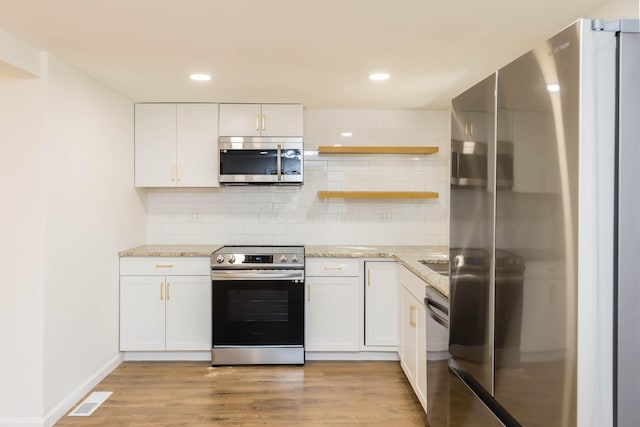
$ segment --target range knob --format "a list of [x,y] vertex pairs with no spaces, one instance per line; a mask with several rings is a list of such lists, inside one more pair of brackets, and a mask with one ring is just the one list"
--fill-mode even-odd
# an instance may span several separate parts
[[297,255],[293,255],[292,259],[291,261],[295,263],[296,263],[300,260],[299,259]]
[[234,255],[229,255],[227,259],[229,263],[233,264],[234,263],[236,259]]
[[287,256],[283,254],[279,259],[281,263],[286,263],[288,259]]
[[224,256],[220,254],[216,257],[217,264],[218,262],[219,264],[224,262]]

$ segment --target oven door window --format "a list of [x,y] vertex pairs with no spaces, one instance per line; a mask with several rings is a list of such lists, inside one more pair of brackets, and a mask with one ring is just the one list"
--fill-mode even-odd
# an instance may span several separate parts
[[215,281],[213,287],[213,342],[214,346],[302,345],[304,333],[304,303],[303,298],[304,284],[285,281]]

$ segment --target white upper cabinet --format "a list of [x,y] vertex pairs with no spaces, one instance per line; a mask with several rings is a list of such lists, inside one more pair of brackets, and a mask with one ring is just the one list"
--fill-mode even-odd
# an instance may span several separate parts
[[175,178],[176,138],[176,104],[135,104],[135,186],[140,187],[172,187],[176,185]]
[[218,113],[218,104],[177,104],[177,130],[176,159],[178,178],[176,185],[180,187],[218,187],[218,131],[217,117]]
[[301,104],[262,104],[262,136],[303,137],[303,108]]
[[218,104],[208,104],[135,104],[135,187],[217,187],[218,155],[217,143],[218,135]]
[[225,137],[239,136],[244,137],[256,136],[273,137],[303,137],[303,106],[299,104],[220,104],[219,123],[219,135]]

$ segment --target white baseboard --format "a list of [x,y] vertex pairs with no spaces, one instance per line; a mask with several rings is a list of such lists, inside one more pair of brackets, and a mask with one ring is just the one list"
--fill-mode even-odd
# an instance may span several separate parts
[[398,361],[399,359],[397,352],[305,352],[305,360],[312,361],[390,361]]
[[45,416],[44,423],[40,426],[51,427],[75,405],[102,380],[122,363],[122,357],[120,353],[101,368],[97,372],[61,401]]
[[132,351],[124,352],[123,355],[125,361],[207,361],[211,362],[211,350],[206,351]]

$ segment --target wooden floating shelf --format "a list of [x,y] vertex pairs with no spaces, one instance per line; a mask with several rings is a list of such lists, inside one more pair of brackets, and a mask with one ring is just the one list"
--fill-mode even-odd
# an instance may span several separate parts
[[318,154],[433,154],[439,152],[439,148],[435,146],[410,147],[406,146],[318,146]]
[[419,192],[397,191],[318,191],[318,198],[334,198],[357,199],[435,199],[439,198],[439,192]]

